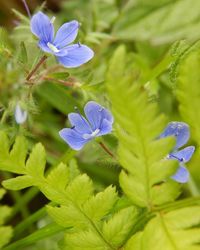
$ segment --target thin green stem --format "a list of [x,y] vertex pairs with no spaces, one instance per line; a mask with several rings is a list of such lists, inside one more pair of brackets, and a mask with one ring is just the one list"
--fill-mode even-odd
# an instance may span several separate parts
[[154,208],[153,212],[164,211],[164,212],[168,212],[172,210],[178,209],[184,207],[195,205],[199,205],[200,203],[200,195],[199,197],[185,198],[187,199],[180,200],[173,202],[163,205],[160,206],[156,208]]
[[200,196],[200,191],[191,175],[190,176],[188,183],[188,187],[192,196],[195,197],[196,197]]
[[[18,224],[14,229],[14,235],[16,238],[31,225],[40,219],[45,216],[46,212],[46,207],[43,207],[30,216],[25,220]],[[49,204],[51,204],[50,202]]]
[[10,244],[4,248],[2,249],[5,250],[14,250],[18,249],[22,250],[23,248],[33,244],[38,241],[51,236],[59,233],[64,231],[68,229],[69,228],[64,228],[54,223],[52,223],[38,230],[32,234],[26,237],[15,242]]
[[35,188],[32,188],[26,192],[20,199],[21,200],[18,200],[14,207],[13,207],[11,215],[9,216],[7,220],[11,220],[21,209],[22,208],[34,197],[39,193],[39,190]]

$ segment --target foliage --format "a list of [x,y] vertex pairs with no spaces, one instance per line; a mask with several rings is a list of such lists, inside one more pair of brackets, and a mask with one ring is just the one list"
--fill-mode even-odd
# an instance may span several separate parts
[[[94,59],[78,68],[66,68],[59,64],[54,57],[38,49],[37,42],[30,29],[30,18],[12,8],[14,28],[0,27],[0,159],[1,183],[4,188],[0,188],[0,248],[7,250],[23,249],[28,250],[42,249],[47,250],[63,249],[78,250],[143,250],[159,249],[170,250],[200,250],[200,199],[199,150],[200,134],[199,130],[200,118],[199,108],[200,104],[200,75],[199,10],[200,4],[198,0],[133,0],[68,0],[62,2],[56,13],[43,4],[30,13],[35,14],[39,10],[51,17],[56,16],[54,24],[56,32],[63,23],[76,20],[80,23],[79,34],[74,43],[85,44],[95,52]],[[112,133],[93,139],[79,151],[75,151],[62,141],[59,135],[59,130],[71,127],[66,115],[76,111],[81,118],[85,104],[93,100],[112,112],[114,119]],[[177,160],[169,160],[169,154],[174,151],[175,137],[158,138],[170,121],[184,121],[189,125],[191,134],[190,139],[196,147],[194,156],[186,166],[191,178],[187,184],[179,184],[171,178],[179,167]],[[16,123],[15,111],[18,104],[28,115],[21,125]],[[4,189],[10,190],[3,199]]]
[[[179,188],[177,183],[171,181],[169,178],[175,171],[177,166],[176,162],[163,160],[171,149],[173,145],[173,141],[171,138],[156,140],[156,138],[161,133],[165,123],[164,117],[158,114],[157,106],[153,103],[148,103],[148,99],[147,95],[133,79],[130,74],[125,69],[126,52],[124,47],[120,47],[116,52],[111,62],[110,68],[108,72],[108,88],[110,95],[117,124],[116,127],[116,131],[119,141],[119,160],[126,171],[122,171],[120,175],[120,183],[124,191],[136,205],[143,207],[147,207],[150,209],[155,205],[161,204],[175,199],[179,193]],[[120,93],[123,93],[119,99],[118,97]],[[126,101],[127,105],[123,105]],[[166,181],[162,183],[163,179]],[[164,191],[165,196],[162,195]],[[120,65],[117,63],[120,61]]]
[[[1,205],[3,206],[0,206],[0,232],[3,237],[0,238],[0,247],[2,247],[7,244],[10,240],[12,236],[12,231],[13,233],[11,226],[5,226],[3,225],[6,219],[10,214],[11,212],[11,208],[5,205]],[[4,194],[5,194],[5,190],[1,188],[0,191],[0,198],[1,200]]]

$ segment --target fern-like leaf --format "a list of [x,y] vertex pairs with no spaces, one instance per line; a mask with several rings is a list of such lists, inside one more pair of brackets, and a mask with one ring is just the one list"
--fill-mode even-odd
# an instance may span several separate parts
[[125,171],[122,171],[120,175],[120,184],[124,191],[133,202],[135,204],[142,207],[147,207],[150,209],[155,205],[165,203],[176,198],[180,192],[177,183],[170,180],[170,176],[176,171],[177,163],[173,161],[169,161],[163,160],[172,148],[174,142],[172,138],[167,138],[160,140],[156,139],[164,128],[166,121],[164,117],[158,113],[158,109],[155,103],[149,103],[146,91],[140,88],[140,85],[133,81],[131,69],[127,69],[126,60],[127,55],[124,47],[119,47],[115,53],[111,61],[107,78],[107,85],[112,104],[114,114],[116,121],[116,133],[119,140],[119,159]]
[[200,206],[195,206],[193,207],[184,208],[177,210],[173,211],[166,214],[158,213],[155,218],[150,221],[147,225],[143,232],[140,232],[133,236],[128,242],[124,250],[140,250],[144,249],[153,250],[158,250],[162,249],[169,250],[200,250],[200,230],[199,226],[200,222]]

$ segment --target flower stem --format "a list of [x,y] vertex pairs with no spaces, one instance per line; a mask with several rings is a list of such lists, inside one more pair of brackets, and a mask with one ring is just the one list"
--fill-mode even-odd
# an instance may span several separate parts
[[45,76],[44,78],[43,76],[43,79],[49,81],[53,81],[57,83],[61,84],[68,87],[80,87],[81,85],[75,82],[66,81],[62,80],[49,77]]
[[31,15],[30,10],[26,2],[26,0],[22,0],[23,3],[26,11],[29,17],[30,19],[31,17]]
[[109,154],[112,158],[116,159],[116,157],[114,155],[107,147],[103,142],[99,142],[99,144],[107,154]]
[[36,65],[31,71],[26,78],[26,81],[29,81],[31,78],[37,71],[42,64],[46,61],[47,57],[46,55],[43,55],[39,61]]

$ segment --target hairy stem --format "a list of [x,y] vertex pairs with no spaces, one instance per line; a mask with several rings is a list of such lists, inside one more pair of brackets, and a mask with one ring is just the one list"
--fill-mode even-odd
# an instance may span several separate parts
[[41,65],[46,61],[47,57],[46,55],[43,55],[39,61],[36,65],[31,71],[26,78],[26,81],[30,81],[31,77],[35,74]]
[[109,154],[112,158],[116,159],[116,157],[114,155],[107,147],[103,142],[99,142],[99,144],[107,154]]

